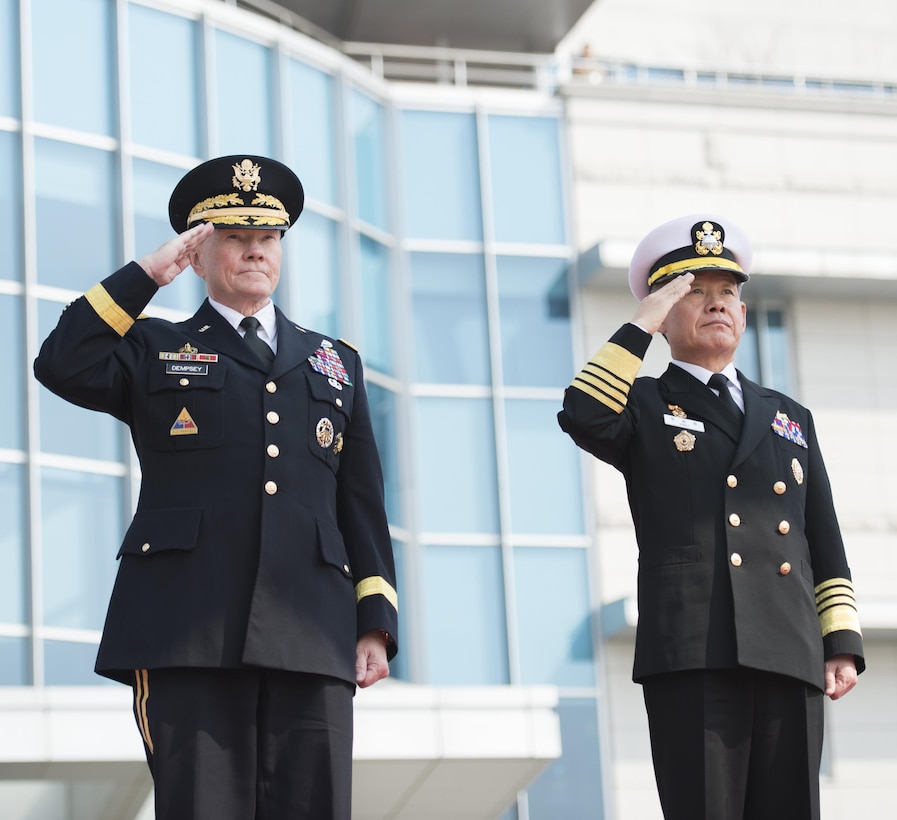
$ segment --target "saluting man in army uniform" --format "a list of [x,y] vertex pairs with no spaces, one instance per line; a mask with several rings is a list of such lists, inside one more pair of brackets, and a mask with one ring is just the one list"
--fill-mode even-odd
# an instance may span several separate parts
[[[304,193],[296,174],[280,163],[263,157],[240,155],[210,160],[187,173],[171,196],[169,212],[177,236],[149,255],[118,270],[66,308],[35,362],[35,375],[47,387],[72,403],[113,415],[129,426],[143,476],[136,513],[119,550],[120,563],[97,660],[97,673],[133,685],[135,714],[154,779],[157,820],[264,818],[350,819],[354,686],[368,686],[388,675],[388,661],[396,652],[397,601],[393,559],[384,506],[382,477],[359,355],[350,345],[294,325],[270,300],[280,275],[283,235],[303,209]],[[174,323],[140,315],[155,293],[189,266],[205,281],[208,297],[191,319]]]
[[[862,641],[851,578],[811,412],[787,396],[751,382],[732,365],[747,316],[739,291],[749,275],[752,254],[748,239],[730,220],[701,213],[667,222],[647,235],[637,247],[629,271],[630,286],[640,304],[631,323],[622,326],[578,374],[566,392],[559,423],[578,445],[624,474],[639,549],[638,620],[633,678],[643,686],[658,790],[665,818],[676,820],[814,820],[819,817],[819,770],[823,732],[823,693],[835,700],[850,691],[864,667]],[[673,361],[660,378],[636,378],[655,332],[668,340]]]

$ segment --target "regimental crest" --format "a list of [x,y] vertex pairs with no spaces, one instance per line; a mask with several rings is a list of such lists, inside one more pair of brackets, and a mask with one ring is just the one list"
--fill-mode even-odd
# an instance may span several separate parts
[[706,256],[708,255],[719,256],[723,253],[724,247],[724,232],[721,226],[706,220],[705,222],[697,224],[692,228],[695,252],[700,256]]
[[245,192],[256,191],[258,186],[261,181],[260,170],[260,166],[248,159],[244,159],[238,164],[233,165],[234,174],[232,181],[234,187]]
[[799,424],[791,420],[785,413],[778,411],[774,420],[771,425],[773,432],[791,442],[806,449],[808,445]]
[[193,435],[198,434],[198,428],[191,416],[186,407],[183,407],[174,423],[170,429],[170,436]]

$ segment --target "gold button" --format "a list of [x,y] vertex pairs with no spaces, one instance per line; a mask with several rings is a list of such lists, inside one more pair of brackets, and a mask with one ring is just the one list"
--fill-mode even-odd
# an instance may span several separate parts
[[779,533],[783,534],[787,534],[790,530],[790,525],[788,521],[782,521],[779,523],[778,528]]
[[336,406],[341,407],[342,407],[343,403],[341,398],[337,397],[335,401]]
[[735,488],[738,483],[737,477],[734,475],[729,475],[727,478],[727,485],[731,488]]
[[274,411],[269,411],[266,415],[267,421],[271,424],[277,424],[279,421],[279,414]]
[[789,562],[783,562],[779,568],[779,574],[783,576],[789,574],[791,570],[791,566]]
[[148,543],[144,543],[141,547],[141,551],[145,553],[149,551],[150,549],[150,544]]
[[268,456],[274,458],[278,457],[280,452],[278,446],[274,444],[270,444],[267,448],[267,452]]
[[189,383],[189,379],[185,378],[181,378],[178,383],[182,386],[188,386],[190,382]]
[[272,495],[276,494],[278,489],[277,484],[273,481],[267,481],[264,488],[267,494]]
[[730,558],[731,564],[735,567],[740,567],[742,564],[742,557],[737,553],[733,553]]
[[728,520],[731,526],[736,527],[740,526],[741,521],[739,515],[734,513],[730,515]]
[[272,381],[268,381],[265,386],[267,392],[271,393],[275,393],[277,389],[277,385]]
[[780,495],[785,493],[787,488],[785,483],[781,481],[777,481],[773,486],[773,489],[775,493]]

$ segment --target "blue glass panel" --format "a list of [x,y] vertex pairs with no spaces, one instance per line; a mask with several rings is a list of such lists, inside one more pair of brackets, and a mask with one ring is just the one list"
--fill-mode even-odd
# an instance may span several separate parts
[[493,200],[495,237],[498,241],[563,244],[565,240],[563,191],[559,151],[558,121],[552,118],[489,116],[489,137]]
[[747,318],[746,327],[736,352],[735,359],[736,367],[748,378],[762,384],[759,354],[759,345],[756,316],[756,311],[749,308],[747,312]]
[[425,548],[424,590],[421,598],[426,601],[426,683],[432,685],[496,685],[509,683],[501,557],[499,547],[429,546]]
[[103,0],[32,0],[31,8],[33,64],[34,116],[37,121],[103,135],[113,135],[112,102],[116,72],[112,56],[114,3]]
[[419,529],[428,532],[465,532],[498,533],[498,509],[493,418],[491,400],[485,399],[420,397],[414,401],[414,448]]
[[197,39],[196,22],[135,4],[128,4],[129,49],[126,56],[129,60],[131,135],[134,142],[189,156],[200,155],[199,126],[200,109],[197,76]]
[[557,422],[558,400],[514,400],[508,399],[505,404],[511,519],[511,530],[516,534],[555,534],[574,535],[585,533],[583,501],[580,473],[579,450],[564,445]]
[[49,686],[83,686],[114,685],[113,681],[97,675],[93,671],[98,648],[96,644],[61,641],[46,641],[44,644],[45,684]]
[[355,184],[357,215],[370,224],[384,230],[388,229],[386,194],[383,112],[381,105],[366,95],[353,91],[350,98],[350,128],[354,146]]
[[592,686],[595,682],[586,550],[582,548],[549,548],[519,547],[514,549],[514,564],[517,607],[521,682],[525,684],[552,684],[566,686]]
[[274,156],[272,137],[274,133],[272,110],[272,92],[274,88],[270,49],[223,31],[217,31],[215,39],[216,55],[215,70],[217,133],[218,155],[249,153],[265,156]]
[[0,116],[19,117],[20,105],[19,83],[20,79],[19,24],[17,11],[18,5],[17,0],[0,0]]
[[122,516],[124,479],[43,467],[41,474],[41,501],[43,600],[45,625],[63,627],[99,630],[103,626],[107,606],[117,568],[116,556],[124,531]]
[[399,652],[390,664],[390,676],[395,678],[410,681],[409,662],[408,621],[406,615],[407,599],[406,595],[407,585],[406,558],[408,547],[406,543],[393,539],[393,551],[396,573],[396,588],[399,603],[398,638]]
[[484,265],[480,255],[417,253],[410,256],[412,295],[411,319],[414,327],[414,342],[412,350],[414,380],[420,382],[486,385],[490,382],[490,365]]
[[559,259],[503,256],[497,259],[499,289],[503,371],[504,382],[508,385],[566,387],[574,370],[572,357],[569,297],[567,283],[567,262]]
[[367,382],[366,387],[369,401],[374,432],[383,471],[387,515],[390,523],[403,527],[401,489],[402,485],[399,472],[398,441],[396,426],[396,394],[372,382]]
[[528,790],[529,820],[556,820],[560,818],[586,818],[600,820],[604,818],[602,791],[602,775],[595,700],[562,698],[557,709],[560,719],[563,752],[562,757],[552,763]]
[[[0,245],[0,278],[18,281],[23,280],[22,235],[22,215],[23,211],[22,194],[20,138],[18,134],[10,132],[0,132],[0,162],[7,171],[4,180],[4,194],[0,199],[0,222],[4,227],[4,240]],[[4,59],[0,53],[0,60]]]
[[24,466],[16,464],[0,463],[0,519],[4,523],[0,530],[0,622],[22,624],[26,622],[26,600],[25,596],[26,578],[25,550],[28,542],[27,537],[24,496],[26,479]]
[[4,387],[4,398],[0,406],[0,447],[12,449],[25,449],[25,440],[24,416],[26,406],[24,369],[25,361],[23,319],[24,307],[21,297],[0,296],[0,349],[5,353],[0,359],[0,382]]
[[[133,165],[135,255],[137,259],[150,253],[173,237],[175,233],[168,219],[168,203],[172,190],[183,175],[183,170],[135,158]],[[172,282],[159,290],[153,298],[152,305],[176,309],[192,314],[205,296],[204,282],[189,267]]]
[[30,683],[28,653],[29,655],[29,645],[26,639],[2,637],[0,641],[0,686],[22,686]]
[[119,267],[120,255],[115,229],[118,208],[113,186],[114,174],[114,158],[112,153],[41,139],[35,140],[37,258],[38,278],[41,283],[84,292]]
[[769,363],[769,372],[766,376],[764,383],[776,390],[787,393],[791,392],[792,386],[790,359],[790,348],[789,339],[782,310],[766,310],[766,322]]
[[338,239],[339,228],[338,224],[311,211],[304,211],[299,220],[284,237],[285,247],[281,285],[288,291],[289,307],[287,311],[291,318],[310,329],[336,337],[345,335],[339,295],[339,272],[341,268]]
[[288,112],[290,128],[290,148],[287,161],[302,181],[307,197],[337,206],[335,161],[334,150],[338,143],[333,122],[333,82],[330,76],[292,59],[289,65],[290,82]]
[[[44,388],[39,391],[41,451],[45,452],[111,461],[120,461],[123,457],[123,446],[124,426],[111,416],[78,407],[63,400]],[[38,305],[40,339],[45,339],[56,324],[64,306],[60,304],[41,301]]]
[[362,353],[366,366],[372,367],[389,374],[394,373],[394,357],[392,341],[393,321],[392,298],[390,286],[389,249],[382,245],[364,236],[359,236],[360,265],[362,284],[363,340]]
[[402,114],[399,153],[402,164],[402,189],[406,235],[416,238],[462,240],[482,240],[482,224],[476,124],[474,115],[439,112],[407,111]]

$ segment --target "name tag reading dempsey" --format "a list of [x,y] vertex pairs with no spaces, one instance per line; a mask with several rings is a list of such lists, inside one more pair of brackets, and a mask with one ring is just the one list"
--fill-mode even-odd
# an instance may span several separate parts
[[700,432],[705,432],[705,427],[703,421],[668,414],[664,414],[664,421],[666,425]]

